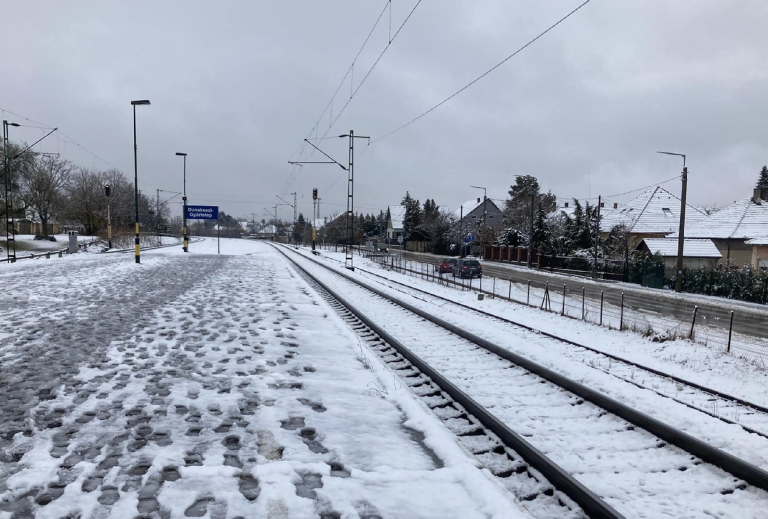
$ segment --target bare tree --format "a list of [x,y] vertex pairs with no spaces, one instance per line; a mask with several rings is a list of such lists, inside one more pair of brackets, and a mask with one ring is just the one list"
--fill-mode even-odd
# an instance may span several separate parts
[[40,221],[42,228],[41,236],[45,238],[49,236],[48,222],[62,208],[65,188],[68,184],[74,168],[70,162],[55,156],[41,156],[27,163],[20,173],[19,177],[19,196],[27,208],[31,210]]

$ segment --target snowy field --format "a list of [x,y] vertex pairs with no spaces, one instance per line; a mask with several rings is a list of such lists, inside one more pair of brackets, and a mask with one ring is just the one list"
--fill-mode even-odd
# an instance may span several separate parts
[[525,510],[460,446],[440,422],[371,354],[367,363],[359,361],[363,347],[349,329],[268,244],[222,239],[220,256],[215,238],[192,244],[188,255],[178,247],[144,252],[139,266],[130,254],[80,254],[58,260],[21,262],[1,269],[0,317],[6,324],[0,341],[0,441],[0,518],[124,517],[417,518],[530,517]]

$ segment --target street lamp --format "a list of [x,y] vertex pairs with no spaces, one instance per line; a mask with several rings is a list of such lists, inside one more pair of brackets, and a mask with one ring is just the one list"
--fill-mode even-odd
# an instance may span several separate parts
[[12,263],[16,261],[15,227],[13,216],[13,208],[11,192],[12,185],[10,179],[10,161],[9,138],[8,126],[17,127],[21,125],[17,123],[10,123],[6,120],[3,120],[3,135],[5,178],[6,224],[6,242],[7,262]]
[[187,214],[187,208],[186,185],[186,161],[187,153],[177,152],[175,156],[179,156],[183,157],[183,224],[183,251],[188,253],[188,243],[187,224],[186,220]]
[[138,195],[137,155],[136,130],[136,105],[149,105],[151,104],[149,100],[135,100],[130,102],[133,107],[133,119],[134,149],[134,155],[135,177],[134,181],[135,201],[135,262],[140,264],[140,240],[139,235],[140,231],[139,224]]
[[684,231],[685,217],[687,186],[687,178],[686,155],[678,153],[659,151],[656,153],[682,157],[683,161],[681,200],[681,204],[678,239],[677,267],[676,285],[675,289],[677,293],[682,291],[683,262],[684,246]]

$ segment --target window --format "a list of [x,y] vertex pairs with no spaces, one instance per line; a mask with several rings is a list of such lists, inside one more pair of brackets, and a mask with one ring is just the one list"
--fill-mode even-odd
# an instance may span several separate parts
[[494,215],[489,215],[489,218],[492,219],[494,218]]
[[673,216],[671,211],[670,208],[662,208],[664,215],[669,217]]

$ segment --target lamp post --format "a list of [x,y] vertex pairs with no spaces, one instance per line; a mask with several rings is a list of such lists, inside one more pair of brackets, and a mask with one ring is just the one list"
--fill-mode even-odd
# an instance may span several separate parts
[[13,213],[12,197],[11,192],[12,188],[10,166],[9,133],[8,127],[19,127],[19,123],[10,123],[6,120],[3,120],[3,135],[4,157],[5,181],[5,192],[6,212],[5,216],[6,222],[6,243],[7,263],[13,263],[16,259],[15,232]]
[[186,161],[187,153],[181,152],[177,152],[175,156],[179,156],[183,157],[183,194],[182,198],[183,202],[183,250],[185,253],[188,252],[188,244],[187,221],[186,222],[187,214],[187,208],[186,185]]
[[139,224],[138,195],[137,154],[136,129],[136,105],[150,105],[150,100],[135,100],[130,102],[133,107],[133,120],[134,150],[135,180],[134,178],[135,204],[135,263],[140,264],[140,229]]
[[683,263],[684,245],[684,233],[687,187],[687,178],[686,155],[678,153],[659,151],[656,153],[682,157],[683,161],[683,167],[681,179],[682,181],[680,218],[679,224],[677,262],[676,271],[677,271],[675,292],[682,292]]

